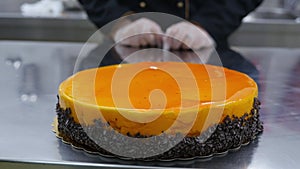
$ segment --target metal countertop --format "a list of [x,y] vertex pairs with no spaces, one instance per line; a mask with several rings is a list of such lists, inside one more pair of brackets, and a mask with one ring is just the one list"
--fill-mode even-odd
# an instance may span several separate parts
[[[126,161],[91,155],[74,149],[58,140],[52,130],[51,124],[55,116],[55,105],[57,101],[56,96],[59,83],[72,73],[77,56],[83,44],[77,43],[23,42],[19,41],[0,41],[0,72],[1,76],[0,83],[0,132],[0,168],[56,168],[85,168],[89,167],[118,168],[129,168],[174,167],[219,168],[274,168],[300,168],[300,106],[299,102],[300,90],[300,49],[276,48],[244,48],[238,47],[234,49],[241,53],[256,66],[258,73],[246,59],[240,58],[231,62],[231,67],[236,60],[243,61],[236,63],[252,69],[257,72],[254,76],[258,82],[260,90],[260,99],[262,103],[261,112],[261,117],[264,123],[264,133],[254,142],[247,146],[243,147],[238,152],[233,152],[221,157],[215,157],[211,159],[199,160],[164,162],[148,162]],[[96,44],[90,44],[87,51],[82,53],[85,57],[80,65],[82,69],[98,65],[94,61],[97,48]]]

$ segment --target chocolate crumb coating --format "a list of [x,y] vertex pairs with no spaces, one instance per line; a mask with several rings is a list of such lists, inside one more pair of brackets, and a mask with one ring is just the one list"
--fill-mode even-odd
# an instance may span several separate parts
[[[250,113],[246,113],[241,117],[232,116],[232,117],[227,116],[223,121],[216,125],[212,126],[199,136],[191,137],[186,136],[177,144],[167,151],[162,154],[150,157],[140,158],[140,160],[159,160],[182,159],[199,157],[200,158],[207,157],[216,154],[223,153],[231,149],[237,148],[254,140],[263,130],[263,123],[260,121],[259,116],[260,103],[258,99],[254,98],[253,108]],[[60,107],[59,103],[57,103],[56,109],[58,121],[58,127],[59,135],[65,140],[73,144],[74,146],[83,148],[88,151],[98,153],[105,156],[124,158],[117,155],[115,155],[101,148],[101,144],[113,145],[117,149],[121,149],[122,144],[117,144],[122,141],[125,141],[115,135],[115,131],[108,126],[110,125],[99,120],[95,120],[94,124],[90,126],[82,126],[74,121],[73,117],[70,116],[71,112],[71,108],[64,109]],[[181,137],[179,133],[173,136],[162,133],[163,137],[159,137],[161,145],[154,147],[169,145],[173,145],[176,138]],[[132,143],[133,147],[129,147],[130,153],[142,152],[146,154],[152,150],[141,150],[143,146],[136,148]],[[128,133],[127,135],[131,137],[141,138],[145,138],[147,137],[139,134],[132,136]],[[94,134],[92,138],[98,138],[97,140],[91,139],[86,132]],[[155,143],[147,143],[151,145]]]

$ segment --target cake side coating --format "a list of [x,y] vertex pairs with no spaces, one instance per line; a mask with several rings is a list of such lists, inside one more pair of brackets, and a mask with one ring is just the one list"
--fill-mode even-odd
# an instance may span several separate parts
[[[263,130],[263,125],[259,118],[259,114],[260,104],[259,100],[255,98],[253,103],[253,107],[249,113],[245,113],[242,117],[232,116],[227,116],[218,124],[210,127],[210,128],[200,135],[191,137],[187,136],[175,146],[162,154],[151,157],[142,158],[142,160],[162,160],[179,159],[203,157],[207,157],[216,154],[225,152],[229,150],[238,148],[243,144],[247,144],[255,139]],[[65,109],[61,108],[59,103],[57,103],[56,111],[58,118],[58,135],[68,142],[78,147],[83,148],[89,152],[98,153],[102,155],[115,156],[122,158],[125,158],[113,154],[107,151],[94,142],[102,142],[105,144],[112,144],[117,149],[123,150],[123,147],[118,147],[118,142],[122,141],[122,138],[115,137],[115,131],[109,128],[109,123],[104,123],[100,120],[95,120],[94,124],[87,126],[83,126],[74,121],[74,119],[71,115],[72,113],[70,108]],[[172,143],[180,133],[175,135],[164,134],[164,137],[160,137],[161,141],[160,140],[161,145],[153,145],[153,147],[166,146]],[[138,149],[140,151],[131,151],[133,154],[141,152],[147,154],[154,150],[144,149],[142,144]],[[94,133],[93,138],[99,138],[96,140],[91,140],[85,132]],[[135,135],[129,135],[127,136],[140,138],[147,137],[139,134]],[[137,147],[133,146],[127,148],[131,150],[137,150]]]

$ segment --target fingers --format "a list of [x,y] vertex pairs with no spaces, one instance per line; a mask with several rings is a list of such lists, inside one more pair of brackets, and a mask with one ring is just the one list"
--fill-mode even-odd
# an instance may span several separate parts
[[169,27],[166,32],[166,36],[168,36],[164,42],[169,44],[170,48],[175,50],[180,49],[188,49],[188,48],[196,50],[206,47],[210,47],[214,45],[214,41],[213,40],[207,32],[203,29],[191,23],[187,22],[179,22]]
[[166,34],[167,37],[164,43],[168,43],[171,49],[175,50],[182,49],[186,49],[190,48],[187,46],[191,46],[192,42],[193,39],[189,37],[191,36],[189,34],[185,29],[185,27],[183,27],[179,24],[175,24],[167,29]]
[[138,41],[136,45],[133,47],[146,46],[149,44],[147,40],[148,39],[144,37],[146,36],[140,35],[139,34],[136,38],[138,39]]
[[181,49],[193,49],[197,50],[204,47],[211,47],[214,45],[214,41],[207,32],[203,29],[191,23],[187,22],[180,22],[170,26],[164,34],[160,26],[155,22],[149,19],[141,18],[129,24],[124,27],[119,29],[116,33],[114,38],[116,42],[120,42],[121,44],[135,47],[146,46],[156,46],[161,47],[165,44],[170,47],[170,49],[176,50]]
[[185,34],[187,35],[183,38],[181,48],[186,50],[189,49],[190,49],[190,48],[193,44],[193,40],[189,34]]
[[163,33],[160,26],[155,22],[149,19],[145,18],[141,18],[129,24],[124,27],[120,28],[116,32],[114,39],[116,42],[120,42],[121,44],[135,47],[144,46],[149,46],[147,45],[153,46],[158,45],[156,46],[161,46],[161,36]]
[[144,33],[142,38],[143,38],[147,41],[147,45],[154,46],[160,46],[161,44],[161,36],[163,33],[160,26],[155,23],[156,24],[152,24],[152,27],[144,27],[144,28],[142,32]]
[[184,35],[181,30],[180,28],[175,26],[176,27],[171,27],[167,29],[166,34],[167,38],[165,39],[167,39],[165,43],[169,43],[168,44],[170,48],[171,49],[175,49],[173,50],[180,49],[178,48],[182,45],[181,44],[180,40],[184,37]]
[[159,47],[162,47],[163,42],[163,38],[162,40],[164,33],[159,25],[156,26],[151,28],[151,30],[154,34],[153,33],[155,41],[155,45]]
[[166,47],[166,45],[170,48],[174,47],[173,46],[173,40],[172,36],[173,37],[177,34],[178,30],[176,27],[170,27],[166,30],[165,37],[163,38],[163,42]]

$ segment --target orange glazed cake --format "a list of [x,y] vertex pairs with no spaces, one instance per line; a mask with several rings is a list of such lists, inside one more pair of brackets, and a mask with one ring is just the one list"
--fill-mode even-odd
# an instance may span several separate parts
[[139,63],[114,65],[85,70],[77,73],[62,82],[59,87],[59,101],[57,105],[58,135],[72,144],[90,151],[106,155],[119,156],[106,150],[100,145],[107,144],[118,147],[117,142],[123,142],[121,137],[140,138],[146,138],[157,137],[162,140],[152,144],[161,144],[165,146],[181,136],[181,140],[162,153],[148,158],[155,159],[172,159],[201,157],[226,152],[231,149],[237,148],[252,141],[263,129],[262,123],[259,118],[259,111],[258,90],[256,82],[245,74],[222,67],[190,63],[172,62],[143,62]]

